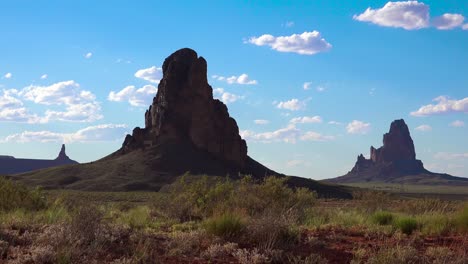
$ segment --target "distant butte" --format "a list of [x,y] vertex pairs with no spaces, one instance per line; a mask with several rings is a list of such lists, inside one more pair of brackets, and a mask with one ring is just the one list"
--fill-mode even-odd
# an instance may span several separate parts
[[0,174],[6,175],[7,174],[15,174],[27,172],[42,169],[54,167],[58,166],[74,164],[78,164],[78,162],[70,159],[66,154],[65,149],[65,145],[63,144],[60,152],[57,158],[53,160],[29,159],[18,159],[11,156],[0,156]]
[[358,157],[354,167],[346,175],[327,180],[328,182],[339,183],[353,183],[376,182],[405,184],[419,184],[428,185],[447,184],[451,185],[464,184],[468,184],[468,178],[455,177],[447,174],[434,173],[425,169],[421,160],[416,159],[416,153],[413,140],[412,139],[408,127],[403,119],[399,119],[392,122],[388,133],[384,134],[383,139],[383,146],[377,149],[372,146],[370,148],[370,159],[366,159],[361,153]]

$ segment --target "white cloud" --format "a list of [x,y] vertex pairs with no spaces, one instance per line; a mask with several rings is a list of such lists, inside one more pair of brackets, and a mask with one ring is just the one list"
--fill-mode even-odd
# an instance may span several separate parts
[[35,121],[42,123],[47,123],[54,120],[74,122],[92,122],[102,118],[100,104],[95,100],[96,98],[92,92],[81,89],[79,84],[72,80],[69,81],[60,82],[47,86],[39,86],[31,85],[25,88],[18,93],[21,97],[28,101],[31,101],[37,104],[51,106],[55,105],[60,106],[66,106],[66,111],[45,110],[45,116]]
[[468,30],[468,22],[466,25],[465,23],[462,27],[463,30]]
[[433,22],[432,23],[437,29],[442,30],[449,30],[457,27],[461,27],[465,19],[463,15],[446,13],[441,16],[434,18]]
[[429,27],[429,6],[416,1],[402,1],[398,2],[387,2],[384,7],[377,9],[367,8],[364,13],[358,15],[354,15],[353,19],[363,22],[369,22],[380,26],[402,28],[409,30],[414,30]]
[[122,140],[128,132],[127,126],[122,124],[101,124],[103,125],[90,126],[72,133],[60,133],[48,131],[25,131],[21,133],[9,135],[0,141],[1,142],[17,142],[21,143],[34,142],[59,142],[63,143],[80,142],[96,142],[109,141]]
[[3,109],[21,106],[24,104],[16,97],[18,91],[14,89],[9,89],[11,90],[3,90],[3,94],[1,95],[0,96],[0,109]]
[[329,121],[328,124],[333,125],[341,125],[342,123],[341,122],[333,121]]
[[444,114],[456,112],[468,113],[468,97],[460,100],[452,100],[445,96],[440,96],[432,100],[438,103],[436,104],[431,104],[420,107],[418,110],[410,113],[413,116],[427,116],[440,114]]
[[319,86],[315,89],[319,92],[322,92],[326,90],[326,88],[322,86]]
[[358,120],[354,120],[348,124],[346,128],[348,134],[366,134],[370,131],[371,125],[370,123],[366,123]]
[[217,88],[212,90],[215,98],[219,99],[225,103],[226,104],[232,103],[238,101],[236,100],[244,99],[244,96],[241,96],[224,91],[224,89],[222,88]]
[[93,53],[89,52],[84,55],[84,56],[86,59],[90,59],[93,55]]
[[333,136],[322,135],[322,134],[312,131],[308,131],[300,137],[301,140],[306,141],[330,141],[335,139],[335,137]]
[[284,27],[289,28],[294,26],[295,24],[295,22],[293,21],[285,21],[287,22],[283,24]]
[[313,31],[311,32],[305,32],[301,34],[294,34],[290,36],[282,36],[276,37],[269,34],[265,34],[259,37],[252,37],[246,42],[259,46],[270,46],[274,50],[281,52],[291,52],[303,55],[312,55],[330,50],[333,46],[325,40],[318,31]]
[[264,125],[269,124],[269,121],[268,120],[258,119],[253,121],[255,122],[253,123],[260,125]]
[[40,78],[40,79],[44,80],[48,78],[48,75],[47,74],[43,74]]
[[276,107],[280,109],[284,109],[292,111],[295,111],[303,109],[306,107],[306,101],[301,101],[295,98],[287,101],[277,103]]
[[439,152],[434,155],[435,160],[436,159],[441,160],[447,160],[464,159],[468,159],[468,152],[466,153],[455,153],[443,152]]
[[309,90],[311,88],[312,82],[305,82],[303,85],[303,89],[305,90]]
[[12,77],[12,73],[9,72],[5,74],[4,77],[6,79],[10,79]]
[[162,68],[154,66],[151,66],[153,67],[138,70],[134,75],[135,77],[154,83],[159,83],[163,75],[162,72]]
[[274,131],[268,132],[256,133],[249,130],[244,130],[239,132],[242,138],[249,141],[267,143],[276,142],[295,143],[299,140],[306,141],[329,141],[335,138],[332,136],[326,136],[316,132],[310,131],[304,132],[297,128],[292,123],[286,127]]
[[457,120],[453,121],[451,124],[450,122],[450,126],[455,127],[464,127],[465,125],[466,124],[462,121],[460,120]]
[[124,88],[118,92],[111,91],[108,96],[108,100],[118,102],[128,101],[130,105],[138,107],[145,107],[151,104],[153,98],[157,92],[157,88],[152,85],[146,85],[138,89],[134,86],[128,86]]
[[218,75],[214,75],[211,77],[219,81],[224,81],[228,83],[229,84],[235,84],[250,85],[254,85],[258,84],[257,80],[251,80],[247,74],[244,73],[239,76],[234,76],[227,77]]
[[309,123],[322,123],[323,120],[322,119],[320,116],[316,116],[308,117],[310,116],[305,116],[303,117],[297,117],[290,120],[290,123],[295,124],[302,123],[300,124]]
[[425,132],[431,131],[432,129],[432,127],[428,125],[421,125],[417,127],[416,126],[415,130]]

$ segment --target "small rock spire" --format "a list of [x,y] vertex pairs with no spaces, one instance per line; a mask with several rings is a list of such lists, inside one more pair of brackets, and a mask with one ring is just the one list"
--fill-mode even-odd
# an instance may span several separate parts
[[65,144],[62,144],[62,146],[58,156],[56,159],[57,160],[68,159],[70,158],[66,155],[66,151]]

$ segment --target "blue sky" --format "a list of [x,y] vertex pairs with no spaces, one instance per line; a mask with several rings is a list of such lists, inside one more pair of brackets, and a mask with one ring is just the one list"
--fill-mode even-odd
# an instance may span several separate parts
[[0,148],[0,154],[31,158],[55,158],[62,142],[66,143],[69,156],[83,163],[103,157],[119,148],[125,135],[136,126],[144,126],[144,112],[155,94],[163,60],[175,50],[185,47],[193,48],[208,61],[209,80],[216,96],[227,103],[230,114],[236,119],[252,157],[278,171],[292,175],[321,179],[342,175],[352,168],[358,154],[368,154],[371,145],[378,147],[392,120],[405,118],[416,146],[417,156],[430,170],[468,177],[468,1],[389,2],[385,1],[328,1],[114,1],[110,4],[103,1],[3,1],[0,11]]

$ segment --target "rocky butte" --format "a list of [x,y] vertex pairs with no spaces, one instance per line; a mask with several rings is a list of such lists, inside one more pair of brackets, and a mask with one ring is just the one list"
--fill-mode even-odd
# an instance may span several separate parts
[[66,155],[64,143],[61,148],[60,152],[57,158],[53,160],[29,159],[18,159],[11,156],[0,156],[0,174],[14,174],[27,172],[36,170],[65,165],[73,164],[77,164],[79,163],[71,159]]
[[[228,176],[235,179],[243,175],[250,175],[256,179],[262,179],[266,176],[286,176],[269,169],[248,156],[247,143],[241,138],[236,121],[231,117],[225,104],[213,97],[213,90],[207,79],[207,61],[193,50],[184,47],[167,57],[162,65],[163,77],[160,81],[157,93],[144,116],[144,128],[136,127],[131,134],[126,136],[120,149],[108,156],[94,162],[36,173],[30,173],[18,176],[17,179],[31,185],[41,185],[48,188],[62,188],[99,191],[130,191],[141,190],[156,191],[175,180],[179,176],[187,172],[196,175]],[[350,198],[349,190],[338,186],[320,183],[310,179],[289,176],[288,182],[291,186],[308,188],[316,191],[322,196]]]
[[328,182],[341,183],[352,183],[375,182],[418,184],[468,184],[468,179],[464,178],[451,176],[447,174],[434,173],[425,169],[421,160],[416,159],[416,153],[414,143],[411,137],[408,127],[403,119],[399,119],[392,122],[388,133],[384,134],[383,139],[383,146],[377,149],[372,146],[370,148],[370,159],[366,159],[361,153],[358,157],[354,167],[346,175],[332,179],[327,180]]

